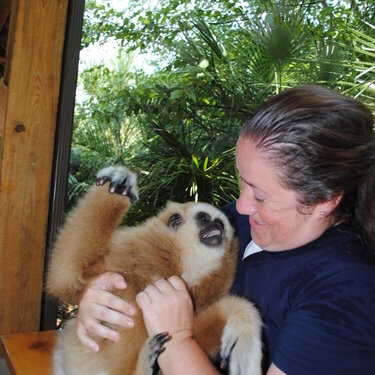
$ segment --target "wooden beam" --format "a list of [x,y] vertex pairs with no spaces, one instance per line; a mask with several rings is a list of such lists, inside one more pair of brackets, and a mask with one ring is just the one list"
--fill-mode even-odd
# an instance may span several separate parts
[[[3,80],[0,80],[0,156],[2,153],[2,148],[4,136],[5,121],[5,117],[7,100],[7,87],[4,83]],[[0,181],[1,179],[1,162],[0,164]]]
[[55,132],[60,83],[61,66],[68,0],[18,0],[14,38],[8,88],[8,95],[4,131],[3,146],[1,158],[0,205],[0,334],[39,330],[46,229]]
[[2,29],[9,16],[11,8],[11,4],[12,0],[0,0],[0,30]]
[[9,80],[11,62],[13,50],[13,47],[15,43],[15,36],[16,26],[18,11],[18,6],[19,0],[12,0],[11,2],[11,6],[9,23],[7,39],[6,54],[7,62],[5,66],[4,73],[4,83],[8,85],[8,78]]
[[[75,0],[69,2],[66,29],[63,61],[59,100],[59,107],[56,128],[54,156],[52,175],[50,203],[47,233],[45,264],[45,269],[47,269],[50,259],[50,255],[56,236],[58,230],[62,225],[65,218],[64,211],[66,202],[68,186],[69,166],[74,114],[75,98],[79,61],[79,52],[80,52],[85,0]],[[41,323],[40,330],[47,330],[56,329],[57,317],[57,301],[44,293],[42,301]]]

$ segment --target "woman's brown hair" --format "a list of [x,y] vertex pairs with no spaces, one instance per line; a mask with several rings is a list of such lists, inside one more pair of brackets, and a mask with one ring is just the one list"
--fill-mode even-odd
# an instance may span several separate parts
[[278,95],[273,97],[257,110],[242,128],[240,136],[254,139],[259,147],[277,166],[281,183],[287,188],[297,192],[301,204],[309,206],[328,201],[342,194],[342,199],[332,214],[336,222],[349,222],[360,232],[368,250],[375,255],[375,142],[373,116],[369,109],[357,100],[318,85],[301,85],[284,91]]

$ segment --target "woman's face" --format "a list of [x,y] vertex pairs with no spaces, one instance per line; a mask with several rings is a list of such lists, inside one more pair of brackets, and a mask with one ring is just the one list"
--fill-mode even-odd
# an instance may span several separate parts
[[252,240],[264,250],[273,251],[289,250],[305,244],[319,237],[329,226],[329,217],[322,215],[324,208],[322,204],[307,208],[298,203],[296,191],[285,189],[281,184],[276,172],[276,166],[272,165],[272,160],[267,160],[264,152],[257,148],[254,141],[245,137],[240,137],[236,149],[236,165],[241,178],[241,193],[236,206],[239,213],[249,216]]

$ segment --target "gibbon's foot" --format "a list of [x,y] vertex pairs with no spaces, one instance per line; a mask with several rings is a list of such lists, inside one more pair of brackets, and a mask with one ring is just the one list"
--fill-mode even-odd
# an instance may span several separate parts
[[237,306],[233,305],[233,316],[230,316],[224,329],[221,339],[221,349],[220,353],[221,361],[220,365],[221,369],[224,373],[228,373],[232,375],[257,375],[261,374],[261,343],[259,339],[261,326],[261,322],[258,316],[253,309],[253,307],[246,300],[237,301]]
[[170,340],[170,338],[169,333],[165,332],[155,335],[149,342],[149,353],[150,351],[149,359],[149,363],[152,370],[152,375],[157,375],[159,370],[159,366],[158,365],[157,360],[159,356],[165,349],[163,345]]
[[232,343],[227,342],[227,346],[226,344],[222,349],[220,364],[220,370],[222,374],[229,374],[229,365],[232,351],[235,344],[235,343],[236,342]]
[[96,176],[96,186],[102,186],[108,182],[110,182],[109,189],[109,194],[117,194],[130,197],[131,203],[135,203],[138,199],[137,180],[136,174],[131,171],[127,168],[122,166],[110,166],[99,171]]

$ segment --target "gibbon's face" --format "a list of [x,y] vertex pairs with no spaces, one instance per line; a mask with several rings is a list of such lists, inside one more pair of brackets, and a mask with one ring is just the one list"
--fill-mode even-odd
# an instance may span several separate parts
[[[199,241],[206,246],[213,247],[221,245],[223,241],[224,231],[224,224],[221,218],[215,217],[214,218],[208,213],[204,211],[199,211],[194,215],[194,220],[198,229],[198,233]],[[175,213],[169,218],[168,223],[168,227],[172,228],[172,229],[177,231],[184,221],[183,216],[179,213]]]
[[233,230],[227,218],[221,211],[206,203],[190,203],[180,204],[171,202],[165,211],[168,215],[165,219],[168,228],[177,245],[181,252],[182,270],[182,276],[189,286],[194,286],[203,277],[211,273],[220,269],[225,254],[230,248],[233,235]]

